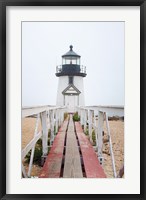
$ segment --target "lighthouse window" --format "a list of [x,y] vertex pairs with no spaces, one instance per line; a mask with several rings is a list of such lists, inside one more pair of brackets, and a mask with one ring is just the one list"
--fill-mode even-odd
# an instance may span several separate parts
[[69,76],[69,84],[73,84],[73,76]]

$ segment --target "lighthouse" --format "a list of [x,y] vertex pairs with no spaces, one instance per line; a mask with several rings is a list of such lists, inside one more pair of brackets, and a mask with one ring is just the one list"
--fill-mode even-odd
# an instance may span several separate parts
[[83,106],[85,105],[84,94],[84,89],[83,78],[86,77],[86,67],[81,65],[81,56],[74,52],[73,50],[73,46],[71,44],[69,48],[69,50],[66,54],[62,55],[62,65],[57,66],[56,69],[56,76],[59,77],[58,85],[57,98],[57,103],[55,103],[59,106],[66,106],[69,113],[73,113],[76,111],[76,107],[79,106]]

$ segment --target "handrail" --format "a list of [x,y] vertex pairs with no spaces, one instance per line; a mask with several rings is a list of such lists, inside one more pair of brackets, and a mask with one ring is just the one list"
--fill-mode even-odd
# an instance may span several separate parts
[[124,115],[124,106],[112,106],[108,105],[106,106],[78,106],[77,109],[82,109],[82,110],[86,109],[87,111],[90,110],[95,111],[93,112],[98,113],[98,111],[105,112],[107,112],[109,116],[109,117],[116,116],[123,117]]
[[42,112],[52,110],[59,109],[63,109],[66,107],[64,106],[35,106],[33,107],[23,107],[22,110],[22,118],[23,118],[34,115],[38,114]]
[[[110,133],[110,129],[108,121],[108,117],[107,113],[112,111],[112,112],[117,115],[114,116],[124,116],[124,107],[122,106],[79,106],[78,105],[77,110],[80,116],[80,119],[81,125],[84,125],[84,131],[86,131],[87,124],[88,124],[89,138],[92,143],[92,131],[94,128],[96,140],[96,149],[98,153],[98,158],[101,164],[103,163],[102,151],[103,143],[103,126],[104,120],[106,120],[107,132],[109,140],[110,152],[111,158],[112,160],[113,174],[115,178],[117,177],[116,172],[115,162],[111,139]],[[98,125],[96,122],[96,116],[98,116]],[[117,111],[119,110],[120,112]]]
[[[63,116],[66,111],[66,107],[64,106],[54,106],[46,105],[44,106],[23,107],[22,110],[22,118],[39,115],[41,121],[42,127],[41,131],[37,132],[38,123],[35,124],[37,124],[35,128],[34,138],[27,145],[22,151],[22,160],[23,160],[29,151],[34,149],[37,142],[39,138],[42,138],[42,145],[43,153],[42,158],[44,158],[47,154],[48,145],[47,147],[48,133],[48,129],[50,129],[51,133],[51,139],[50,137],[51,142],[53,142],[55,137],[54,132],[54,126],[56,130],[57,133],[58,131],[58,127],[63,121]],[[117,110],[121,110],[121,115],[122,113],[124,117],[124,107],[120,106],[78,106],[77,109],[79,113],[81,121],[81,124],[84,125],[84,131],[86,130],[87,122],[89,126],[89,132],[90,140],[92,140],[92,129],[96,130],[95,131],[96,139],[96,149],[98,149],[98,153],[99,157],[98,157],[101,163],[103,162],[102,153],[102,136],[103,124],[104,116],[106,112],[112,110],[116,112],[117,114]],[[23,164],[22,165],[22,172],[24,177],[28,177],[31,176],[32,162],[34,154],[32,152],[31,160],[28,173],[27,174],[25,170]],[[112,155],[114,176],[116,173],[113,153],[111,153]],[[96,116],[96,112],[98,115],[98,124],[97,126],[95,118]],[[112,152],[111,140],[110,143],[110,151]],[[109,126],[108,129],[109,135],[110,133]],[[48,120],[49,122],[49,127],[48,124]],[[99,116],[101,117],[99,120]]]
[[[42,139],[42,152],[43,150],[42,159],[47,155],[48,151],[48,131],[50,128],[51,134],[50,139],[50,143],[52,144],[54,140],[56,131],[57,133],[58,131],[58,127],[60,126],[64,119],[64,114],[66,111],[66,107],[64,106],[36,106],[32,107],[23,107],[22,110],[22,118],[24,118],[32,116],[37,115],[36,119],[36,123],[34,132],[34,136],[32,140],[28,143],[24,149],[22,149],[21,159],[22,161],[22,173],[25,178],[31,176],[32,165],[33,161],[34,155],[35,146],[37,142],[41,137]],[[32,150],[30,160],[28,173],[26,173],[23,163],[23,160],[30,150]],[[41,121],[41,131],[38,132],[38,125],[40,119]],[[48,124],[48,120],[49,122],[49,127]]]

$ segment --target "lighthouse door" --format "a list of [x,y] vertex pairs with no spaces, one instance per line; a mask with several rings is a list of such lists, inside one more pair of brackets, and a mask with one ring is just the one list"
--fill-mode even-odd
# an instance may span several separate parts
[[71,85],[68,86],[62,93],[64,96],[64,105],[67,106],[68,110],[68,112],[72,113],[76,111],[76,106],[78,106],[79,102],[79,96],[80,92],[75,86],[71,84]]
[[76,95],[65,95],[65,105],[67,106],[68,110],[68,112],[72,113],[75,112],[75,107],[77,106],[76,103]]
[[70,112],[74,112],[75,110],[75,96],[73,95],[69,95],[71,96],[67,96],[69,97],[68,100],[68,111]]

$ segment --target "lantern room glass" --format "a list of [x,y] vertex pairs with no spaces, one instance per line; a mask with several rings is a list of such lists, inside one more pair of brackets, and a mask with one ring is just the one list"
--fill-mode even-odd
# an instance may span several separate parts
[[64,57],[66,58],[62,58],[62,65],[66,65],[67,63],[67,65],[71,64],[76,65],[80,65],[80,58],[78,57]]

